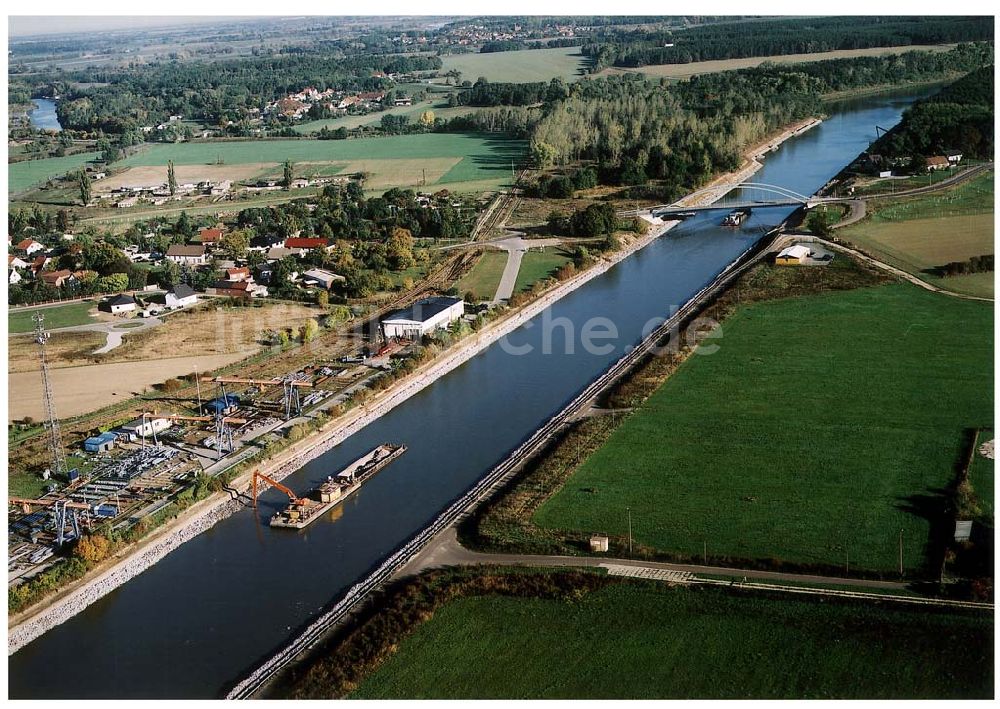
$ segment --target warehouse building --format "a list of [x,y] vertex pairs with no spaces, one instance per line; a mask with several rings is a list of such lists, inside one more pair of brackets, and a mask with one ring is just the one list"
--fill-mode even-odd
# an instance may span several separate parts
[[387,338],[417,339],[438,329],[443,329],[464,315],[464,301],[460,298],[437,296],[418,301],[408,309],[392,314],[381,322],[382,335]]

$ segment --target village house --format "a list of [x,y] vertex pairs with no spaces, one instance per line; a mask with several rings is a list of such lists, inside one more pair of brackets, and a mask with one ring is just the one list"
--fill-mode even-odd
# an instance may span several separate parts
[[39,279],[46,285],[58,288],[74,283],[76,279],[72,272],[67,269],[40,273]]
[[49,256],[43,255],[37,255],[29,267],[33,275],[37,277],[51,262],[52,260]]
[[43,251],[46,247],[44,245],[32,239],[28,238],[23,240],[16,245],[16,249],[23,252],[29,256],[39,251]]
[[17,269],[9,269],[8,284],[13,285],[20,283],[23,279],[23,278]]
[[330,246],[330,239],[322,237],[290,237],[285,240],[284,245],[285,249],[302,249],[307,250],[319,248],[322,249],[328,249]]
[[944,156],[934,156],[932,157],[926,158],[926,170],[929,172],[950,168],[953,164]]
[[9,268],[18,270],[28,268],[28,263],[16,255],[8,254],[8,266]]
[[179,264],[199,266],[207,263],[208,259],[205,245],[175,245],[170,246],[165,255],[166,259]]
[[196,240],[202,244],[214,244],[222,238],[224,232],[219,228],[213,227],[211,228],[201,228],[197,237]]
[[212,295],[241,298],[265,297],[269,294],[266,287],[247,280],[235,281],[222,280],[217,282],[211,287],[205,290],[207,294]]
[[232,282],[245,281],[253,281],[253,278],[250,273],[250,269],[246,267],[241,267],[237,268],[230,268],[226,269],[226,276],[225,280]]

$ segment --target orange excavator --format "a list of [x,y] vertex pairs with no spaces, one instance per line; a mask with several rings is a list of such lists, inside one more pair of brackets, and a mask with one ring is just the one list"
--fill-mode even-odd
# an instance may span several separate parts
[[285,493],[289,498],[292,505],[303,507],[309,504],[307,500],[299,497],[288,487],[257,471],[254,471],[252,482],[252,497],[254,506],[256,506],[258,495],[258,480],[262,480]]

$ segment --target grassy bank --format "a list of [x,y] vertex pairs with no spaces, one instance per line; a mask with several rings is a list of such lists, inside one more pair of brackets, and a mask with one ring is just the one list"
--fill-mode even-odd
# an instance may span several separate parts
[[320,652],[286,692],[299,699],[349,695],[360,699],[417,698],[928,698],[989,697],[992,692],[991,624],[989,617],[889,607],[877,603],[795,599],[714,588],[679,588],[647,582],[625,581],[578,572],[437,572],[413,581],[380,602],[384,609]]

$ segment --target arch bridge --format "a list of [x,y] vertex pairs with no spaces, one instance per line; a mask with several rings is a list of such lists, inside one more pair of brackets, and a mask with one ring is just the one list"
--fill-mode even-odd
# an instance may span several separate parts
[[[698,190],[671,204],[654,206],[646,210],[636,210],[636,214],[647,213],[660,217],[678,213],[703,211],[718,209],[731,209],[751,207],[805,206],[807,209],[828,201],[838,201],[833,198],[811,197],[781,186],[766,183],[742,182],[735,185],[708,187]],[[698,206],[684,206],[684,203],[708,195],[718,195],[718,199],[708,205]]]

